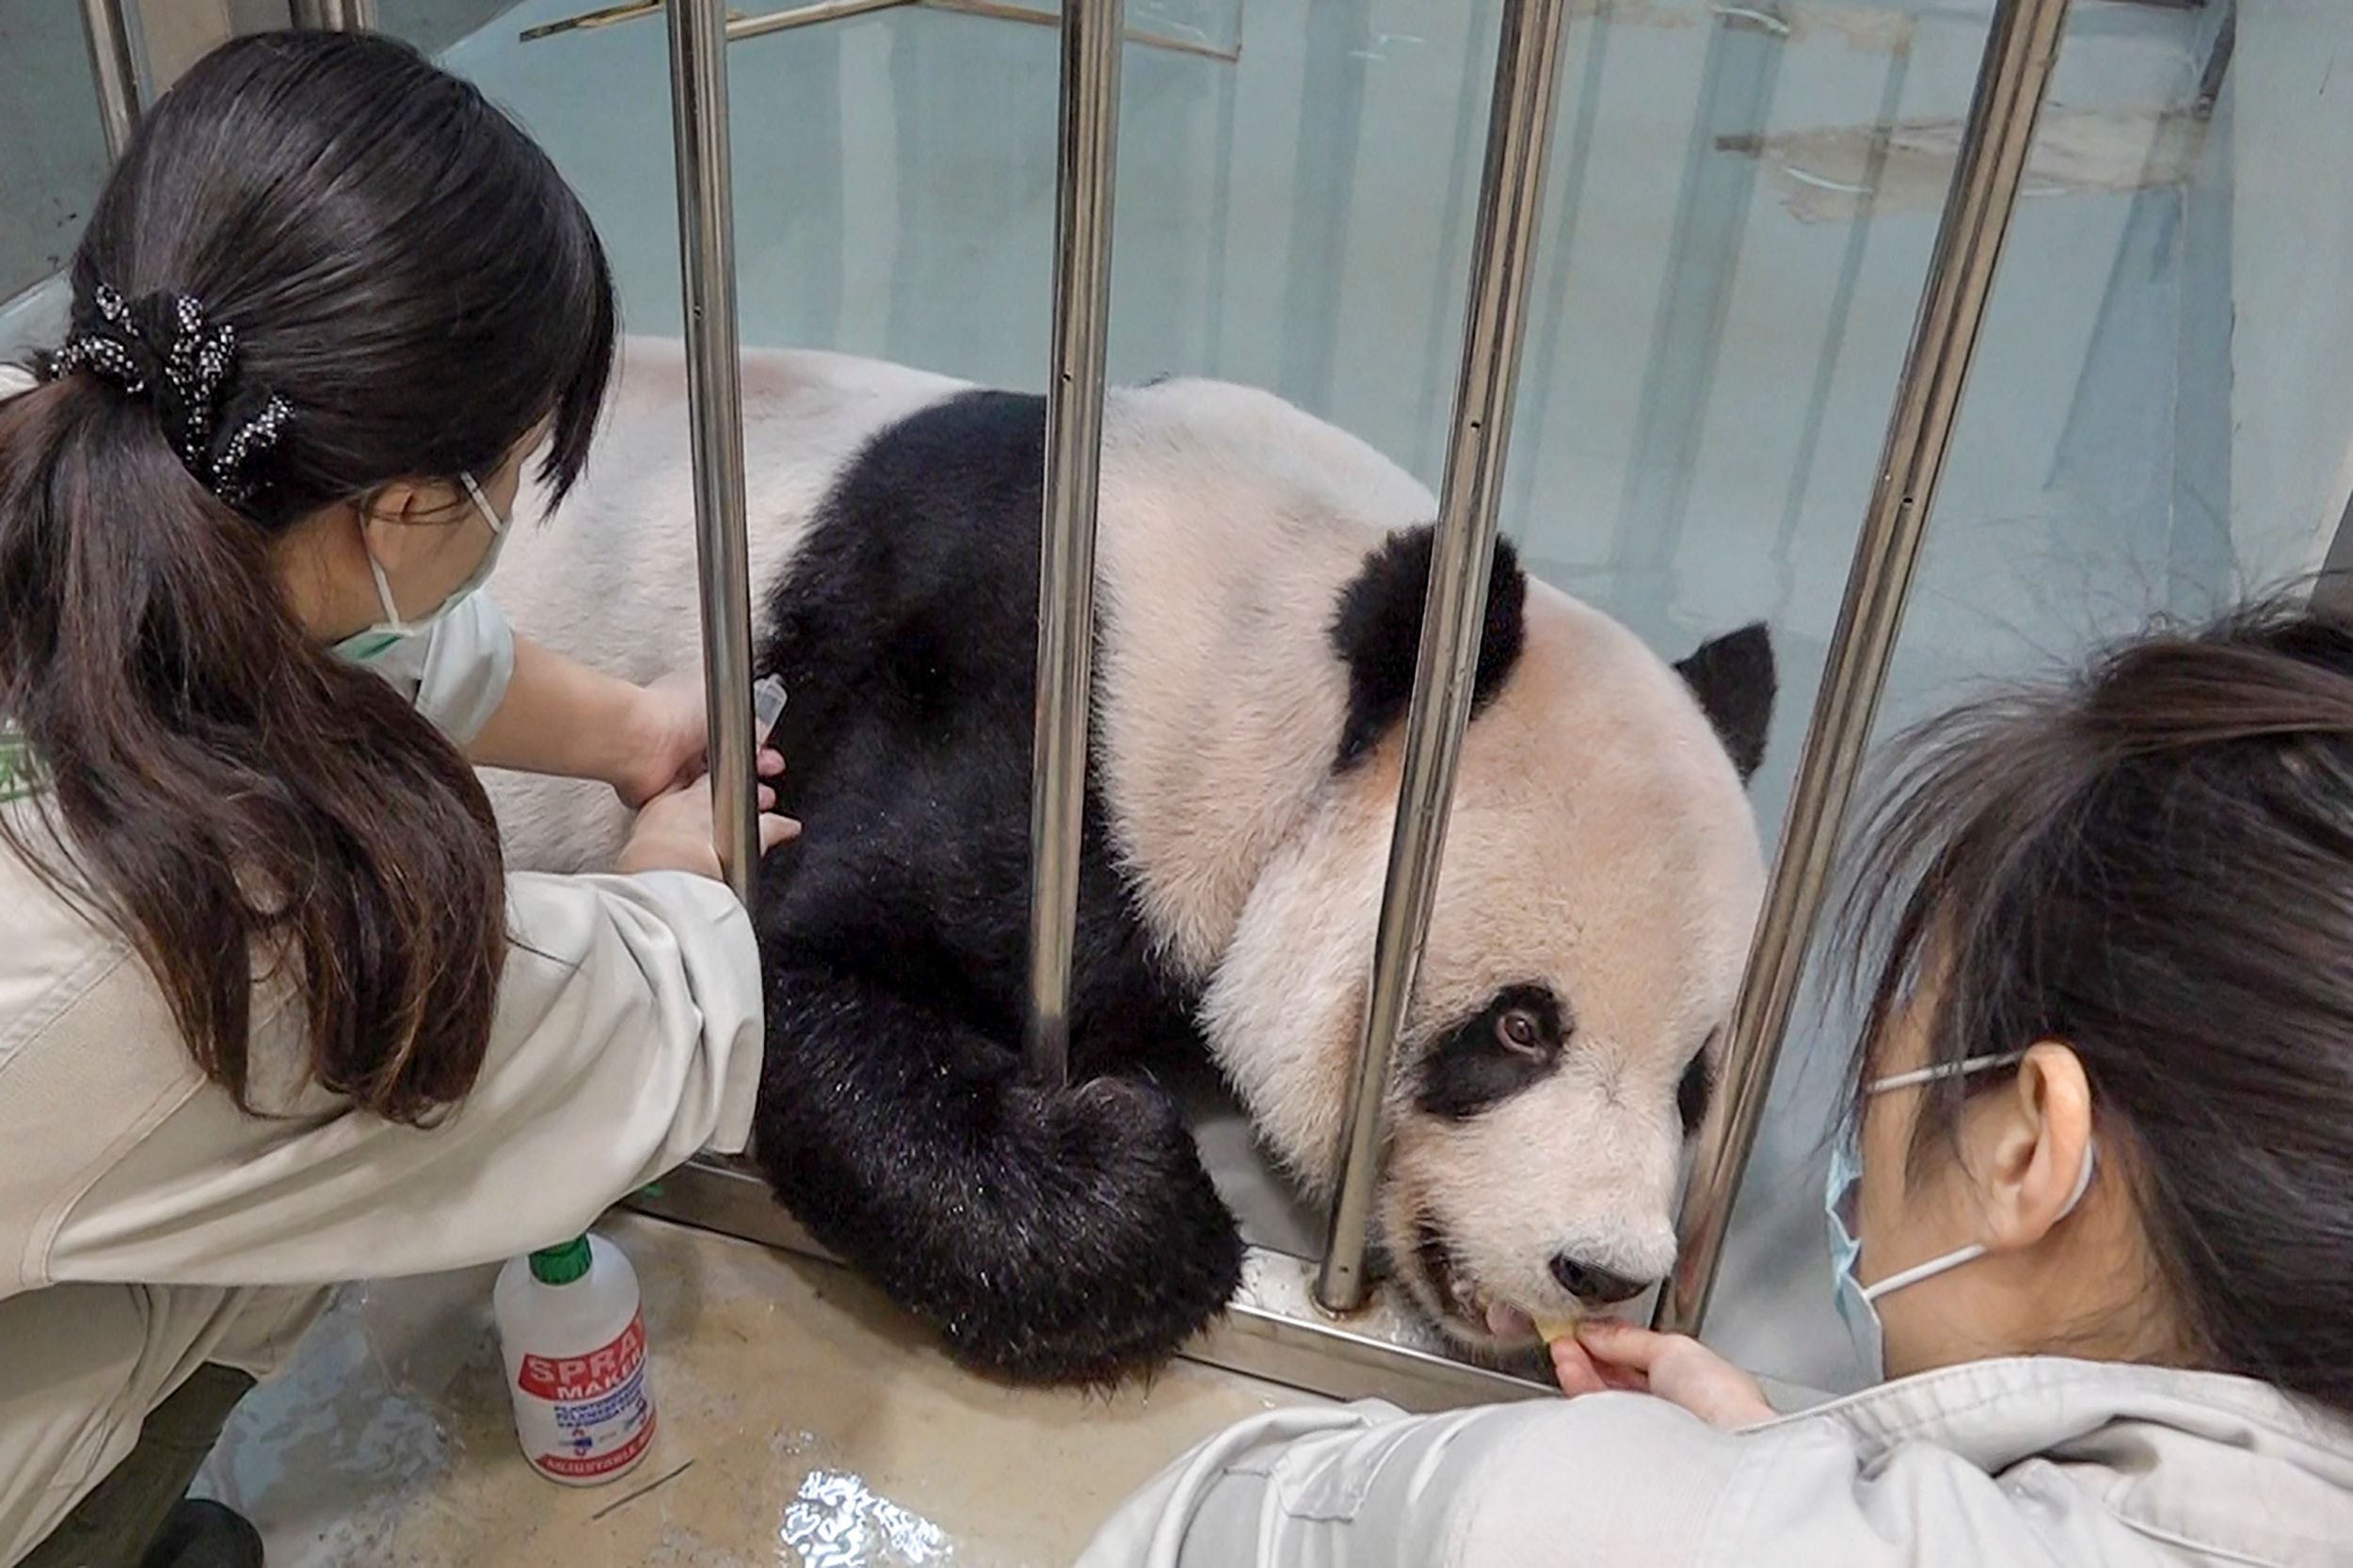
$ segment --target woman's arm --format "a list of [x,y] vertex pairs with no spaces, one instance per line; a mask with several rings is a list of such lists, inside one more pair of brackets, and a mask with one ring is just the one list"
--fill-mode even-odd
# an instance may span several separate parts
[[1717,1500],[1730,1489],[1742,1458],[1738,1439],[1714,1432],[1663,1401],[1621,1395],[1568,1402],[1540,1400],[1418,1418],[1380,1403],[1289,1408],[1252,1418],[1205,1443],[1128,1501],[1100,1530],[1076,1568],[1593,1568],[1619,1562],[1684,1566],[1700,1560]]
[[[608,1206],[708,1145],[731,1153],[744,1144],[758,1088],[762,1031],[762,978],[748,915],[716,875],[709,841],[709,792],[700,786],[664,796],[643,815],[631,855],[644,869],[632,876],[510,876],[506,897],[510,936],[488,1049],[472,1092],[428,1128],[390,1124],[305,1082],[304,1008],[292,976],[257,990],[251,1091],[256,1112],[242,1111],[189,1065],[159,987],[126,950],[43,1023],[67,1047],[107,1040],[110,1050],[49,1048],[38,1060],[106,1094],[95,1072],[113,1072],[139,1105],[68,1177],[27,1257],[39,1281],[216,1285],[307,1285],[468,1267],[576,1236]],[[790,824],[765,817],[763,844],[781,842]]]
[[589,668],[519,635],[514,640],[513,668],[504,698],[465,748],[469,760],[480,766],[605,782],[630,806],[638,806],[697,769],[706,748],[706,708],[699,680],[690,675],[642,687]]
[[[708,737],[702,681],[692,671],[642,687],[599,672],[518,635],[490,595],[477,592],[455,606],[425,633],[396,645],[368,665],[401,691],[478,766],[604,782],[633,808],[703,772]],[[782,772],[781,758],[764,752],[759,763],[762,777]]]
[[[757,1092],[762,1016],[758,960],[748,919],[725,886],[685,873],[510,880],[511,942],[488,1054],[473,1090],[435,1127],[392,1125],[312,1090],[248,1115],[192,1074],[177,1101],[104,1168],[65,1214],[49,1242],[44,1273],[54,1281],[299,1285],[432,1272],[492,1261],[575,1236],[609,1205],[710,1144],[729,1152],[744,1144]],[[303,1018],[296,999],[257,1029],[256,1049],[280,1069],[299,1060]],[[179,1050],[159,1003],[124,990],[79,1004],[120,1007],[124,1030],[152,1030]]]

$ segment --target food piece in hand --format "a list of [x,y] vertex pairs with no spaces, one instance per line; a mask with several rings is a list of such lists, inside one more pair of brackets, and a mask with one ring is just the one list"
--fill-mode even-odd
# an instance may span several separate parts
[[1524,1308],[1512,1303],[1497,1302],[1486,1309],[1486,1327],[1496,1338],[1506,1343],[1524,1343],[1532,1336],[1546,1345],[1574,1336],[1583,1317],[1573,1308],[1566,1311]]
[[1582,1320],[1574,1313],[1555,1316],[1541,1314],[1531,1314],[1534,1326],[1543,1342],[1548,1346],[1561,1340],[1574,1336]]

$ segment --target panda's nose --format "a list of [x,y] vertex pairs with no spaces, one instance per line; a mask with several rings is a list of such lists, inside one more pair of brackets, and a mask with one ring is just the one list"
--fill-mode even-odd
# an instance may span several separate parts
[[1609,1270],[1582,1262],[1565,1254],[1557,1254],[1550,1259],[1550,1271],[1564,1288],[1582,1303],[1597,1306],[1614,1305],[1632,1299],[1649,1288],[1656,1281],[1639,1281]]

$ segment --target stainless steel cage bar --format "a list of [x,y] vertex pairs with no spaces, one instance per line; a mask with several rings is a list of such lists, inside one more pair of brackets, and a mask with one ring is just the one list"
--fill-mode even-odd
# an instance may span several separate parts
[[1325,1309],[1344,1313],[1363,1306],[1371,1286],[1366,1259],[1385,1139],[1384,1117],[1396,1043],[1403,1024],[1433,904],[1456,768],[1469,716],[1525,323],[1530,256],[1541,216],[1545,164],[1556,95],[1565,0],[1510,0],[1503,16],[1475,234],[1470,293],[1392,836],[1364,1024],[1339,1154],[1339,1171],[1315,1297]]
[[378,25],[376,0],[292,0],[292,20],[296,27],[322,30],[375,30]]
[[110,160],[120,157],[130,142],[141,111],[138,79],[130,29],[122,0],[83,0],[81,9],[88,46],[104,141]]
[[723,872],[735,891],[748,904],[758,862],[748,558],[724,0],[671,0],[667,11],[697,552],[715,837]]
[[1832,860],[1875,717],[1995,273],[2057,54],[2069,0],[2001,0],[1995,11],[1891,418],[1876,485],[1855,552],[1722,1065],[1719,1112],[1705,1127],[1680,1215],[1678,1262],[1655,1313],[1661,1329],[1696,1334],[1705,1320],[1739,1185],[1753,1146],[1807,956],[1830,889]]
[[[2312,591],[2312,601],[2322,610],[2337,616],[2353,616],[2353,494],[2348,494],[2322,559]],[[2348,452],[2348,469],[2353,471],[2353,452]],[[2347,479],[2353,481],[2353,472],[2348,472]]]
[[1067,1077],[1069,1016],[1086,771],[1093,644],[1093,588],[1109,305],[1123,0],[1066,0],[1063,8],[1052,354],[1046,393],[1046,461],[1041,527],[1031,843],[1028,1058],[1033,1075],[1058,1085]]

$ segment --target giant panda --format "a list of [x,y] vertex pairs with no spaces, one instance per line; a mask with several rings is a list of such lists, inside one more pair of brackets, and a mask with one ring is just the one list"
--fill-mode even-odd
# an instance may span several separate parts
[[[933,1325],[966,1364],[1017,1382],[1103,1384],[1151,1368],[1215,1317],[1237,1287],[1243,1244],[1152,1064],[1206,1048],[1273,1156],[1311,1198],[1332,1185],[1393,819],[1435,508],[1430,492],[1369,446],[1261,391],[1193,378],[1113,390],[1104,407],[1094,694],[1068,1087],[1033,1082],[1022,1066],[1043,400],[825,352],[753,352],[743,362],[757,669],[787,680],[782,805],[806,829],[762,865],[754,912],[766,976],[767,1045],[754,1156],[777,1195],[811,1234]],[[1760,759],[1775,682],[1766,631],[1738,630],[1670,666],[1614,620],[1531,578],[1499,546],[1434,912],[1391,1088],[1377,1235],[1391,1278],[1465,1350],[1499,1354],[1532,1341],[1529,1316],[1607,1309],[1667,1272],[1680,1151],[1701,1114],[1763,884],[1758,834],[1743,785]],[[699,654],[682,356],[676,343],[628,344],[608,424],[579,488],[544,528],[531,489],[493,592],[524,634],[637,681],[696,666]],[[569,871],[606,864],[626,824],[609,793],[508,777],[492,785],[515,865]]]

